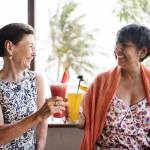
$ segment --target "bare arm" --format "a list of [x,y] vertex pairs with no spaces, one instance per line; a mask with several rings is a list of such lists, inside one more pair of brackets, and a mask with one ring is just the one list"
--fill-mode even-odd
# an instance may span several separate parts
[[[3,118],[3,114],[0,106],[0,145],[5,144],[6,144],[12,140],[20,136],[24,133],[30,128],[37,125],[38,123],[42,122],[52,114],[57,112],[61,112],[61,110],[65,110],[65,104],[62,100],[62,98],[58,97],[51,97],[53,98],[49,98],[42,107],[42,108],[30,116],[29,116],[22,120],[14,124],[8,124],[10,125],[4,124]],[[59,106],[55,106],[55,101],[59,101]]]
[[[44,150],[44,149],[46,142],[47,133],[48,125],[47,120],[42,121],[44,122],[40,122],[37,126],[36,130],[37,144],[37,148],[35,149],[40,150]],[[37,108],[40,109],[44,103],[45,101],[45,94],[44,87],[45,89],[44,85],[44,81],[43,78],[39,75],[38,74],[36,78],[37,92]]]
[[2,111],[0,108],[0,119],[1,117],[0,122],[0,146],[1,144],[5,144],[7,143],[13,139],[15,139],[15,138],[20,136],[30,128],[34,126],[42,120],[43,119],[39,117],[38,112],[26,118],[21,121],[18,122],[14,124],[9,124],[11,125],[4,124]]

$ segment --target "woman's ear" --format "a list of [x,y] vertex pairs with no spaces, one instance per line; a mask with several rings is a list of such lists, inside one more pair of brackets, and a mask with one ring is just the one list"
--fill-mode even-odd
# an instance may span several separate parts
[[138,53],[139,57],[139,60],[141,60],[147,55],[148,51],[147,47],[143,47]]
[[11,55],[12,57],[13,49],[13,43],[11,41],[7,40],[5,42],[5,47],[6,51],[10,57]]

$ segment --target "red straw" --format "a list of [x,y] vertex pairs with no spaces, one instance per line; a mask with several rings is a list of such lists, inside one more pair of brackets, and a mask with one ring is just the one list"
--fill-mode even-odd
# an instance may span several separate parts
[[69,74],[68,70],[65,70],[62,77],[61,82],[61,83],[65,83],[68,82],[69,78]]

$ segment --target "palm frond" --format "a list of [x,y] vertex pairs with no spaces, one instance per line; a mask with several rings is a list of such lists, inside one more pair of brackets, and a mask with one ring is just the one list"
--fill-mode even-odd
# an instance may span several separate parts
[[58,9],[56,13],[52,17],[50,23],[51,34],[52,44],[52,52],[51,56],[55,56],[53,57],[49,57],[49,61],[53,61],[53,58],[58,58],[59,64],[64,68],[68,68],[73,69],[76,73],[80,73],[82,71],[86,71],[90,73],[92,73],[93,68],[94,70],[94,65],[92,65],[88,59],[89,57],[90,56],[94,54],[91,47],[94,45],[95,38],[93,32],[85,31],[85,26],[82,22],[82,20],[85,16],[84,14],[77,16],[72,15],[75,11],[77,7],[77,3],[71,2],[64,4],[64,6],[60,9]]

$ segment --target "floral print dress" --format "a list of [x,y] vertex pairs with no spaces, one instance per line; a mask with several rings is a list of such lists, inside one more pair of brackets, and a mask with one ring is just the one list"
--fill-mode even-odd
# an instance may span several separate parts
[[113,100],[107,115],[105,125],[102,134],[98,139],[96,145],[96,150],[150,150],[150,106],[149,106],[146,98],[143,99],[137,103],[131,106],[127,105],[124,101],[120,99],[116,96],[114,96]]
[[[36,84],[35,73],[31,71],[25,71],[24,74],[23,80],[19,82],[14,82],[0,81],[0,103],[2,110],[4,120],[4,124],[12,124],[30,115],[37,110],[36,103],[37,93]],[[0,150],[34,150],[35,148],[36,141],[35,136],[35,130],[36,129],[32,128],[30,129],[20,137],[13,140],[9,143],[4,145],[0,145]]]

